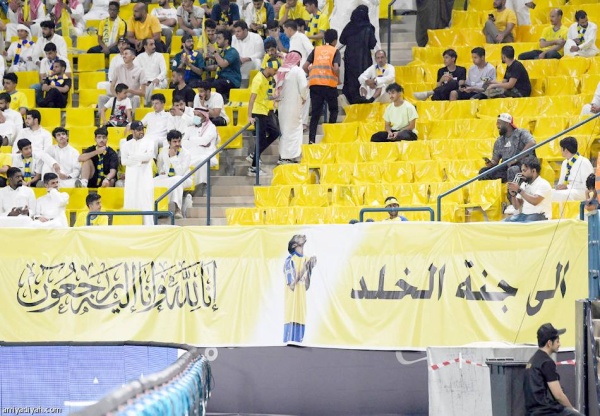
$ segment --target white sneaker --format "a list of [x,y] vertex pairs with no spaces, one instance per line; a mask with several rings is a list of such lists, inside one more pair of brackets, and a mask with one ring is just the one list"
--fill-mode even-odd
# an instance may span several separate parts
[[182,204],[182,208],[181,213],[182,211],[183,216],[187,218],[187,210],[193,206],[193,198],[191,194],[187,194],[184,199]]
[[[254,153],[250,153],[245,159],[247,162],[252,163],[253,163]],[[259,157],[259,166],[262,165],[262,161]]]
[[429,92],[417,92],[413,93],[414,98],[415,98],[418,100],[425,101],[429,96]]
[[[254,167],[249,167],[248,170],[247,176],[252,177],[256,177],[256,168]],[[264,172],[261,168],[259,171],[259,175],[262,176],[270,176],[270,174],[265,171]]]
[[513,205],[508,205],[504,211],[504,214],[510,215],[514,215],[516,212],[516,211]]
[[350,105],[349,101],[348,101],[346,96],[343,94],[342,94],[338,96],[338,105],[339,107],[344,108]]

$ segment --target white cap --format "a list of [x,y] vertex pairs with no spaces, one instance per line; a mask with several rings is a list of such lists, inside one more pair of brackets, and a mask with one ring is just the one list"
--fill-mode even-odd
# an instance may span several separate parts
[[18,24],[17,28],[17,32],[18,30],[22,30],[26,31],[30,34],[31,34],[30,30],[27,26],[22,24]]
[[500,120],[509,123],[513,128],[517,128],[518,127],[514,124],[514,120],[513,118],[510,114],[506,113],[503,113],[498,116],[498,120]]

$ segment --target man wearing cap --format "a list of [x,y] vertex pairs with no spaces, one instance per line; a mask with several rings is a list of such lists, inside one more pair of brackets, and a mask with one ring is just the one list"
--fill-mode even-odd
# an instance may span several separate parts
[[[402,216],[400,216],[398,211],[390,211],[388,212],[389,216],[385,221],[408,221],[406,217]],[[386,198],[385,203],[385,207],[388,208],[400,208],[398,200],[395,197],[391,196]]]
[[[153,211],[154,193],[153,170],[150,162],[154,157],[154,143],[149,139],[145,138],[144,133],[144,124],[140,121],[133,121],[130,126],[133,138],[128,141],[124,141],[121,148],[121,162],[125,166],[124,209],[149,211]],[[153,216],[144,216],[144,225],[153,225]]]
[[30,40],[30,30],[26,25],[18,24],[17,29],[18,41],[12,42],[8,49],[6,57],[6,61],[12,61],[12,65],[8,68],[8,72],[33,71],[37,71],[38,69],[33,58],[33,50],[34,42]]
[[117,1],[112,1],[109,3],[108,10],[109,16],[102,20],[98,28],[98,46],[91,47],[88,51],[88,53],[103,53],[107,56],[111,54],[119,53],[118,43],[120,38],[125,36],[126,30],[126,23],[119,17],[120,3]]
[[554,328],[551,323],[541,325],[537,332],[538,349],[526,365],[524,383],[524,389],[525,403],[528,415],[557,415],[564,416],[581,415],[571,404],[561,387],[559,375],[556,370],[556,364],[550,355],[558,352],[560,345],[560,335],[564,334],[567,330]]
[[[517,128],[511,115],[507,113],[503,113],[498,116],[497,125],[500,135],[496,140],[494,144],[492,160],[485,158],[486,163],[485,167],[478,172],[483,173],[500,163],[535,145],[535,140],[529,131],[525,129]],[[502,179],[502,182],[512,182],[516,174],[521,171],[521,164],[519,160],[512,161],[509,167],[502,168],[482,178],[482,180],[487,180]]]
[[304,337],[305,329],[306,305],[306,292],[309,288],[313,270],[317,262],[317,258],[313,256],[307,259],[304,255],[304,246],[307,240],[305,235],[294,235],[288,243],[288,251],[289,255],[286,259],[284,265],[284,273],[286,281],[285,297],[284,336],[283,342],[302,342]]

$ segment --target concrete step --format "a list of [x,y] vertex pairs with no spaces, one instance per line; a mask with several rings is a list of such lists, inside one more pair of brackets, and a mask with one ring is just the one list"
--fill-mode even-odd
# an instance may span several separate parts
[[240,185],[245,186],[249,186],[254,185],[256,179],[252,177],[242,176],[211,176],[211,183],[213,186],[213,191],[215,186],[238,186]]
[[[206,207],[193,207],[188,209],[187,214],[187,218],[206,218],[207,214]],[[230,207],[222,206],[211,206],[211,218],[225,218],[226,209]],[[254,204],[248,206],[252,207]]]
[[[181,226],[206,226],[206,217],[200,218],[189,218],[179,219],[175,221],[176,225]],[[211,214],[211,226],[223,226],[227,225],[227,221],[225,217],[214,217],[213,218]]]
[[[254,205],[254,195],[245,195],[241,196],[237,195],[229,196],[213,196],[211,190],[211,206],[239,206]],[[204,197],[193,197],[193,207],[201,207],[206,205],[207,199],[205,195]]]

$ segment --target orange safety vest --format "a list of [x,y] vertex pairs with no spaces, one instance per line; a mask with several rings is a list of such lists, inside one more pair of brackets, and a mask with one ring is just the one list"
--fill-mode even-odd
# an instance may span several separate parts
[[308,82],[309,80],[309,86],[326,86],[334,88],[337,88],[338,82],[338,77],[333,71],[333,62],[336,51],[336,48],[330,45],[324,45],[322,46],[317,46],[314,50],[314,57],[312,65],[309,71]]

